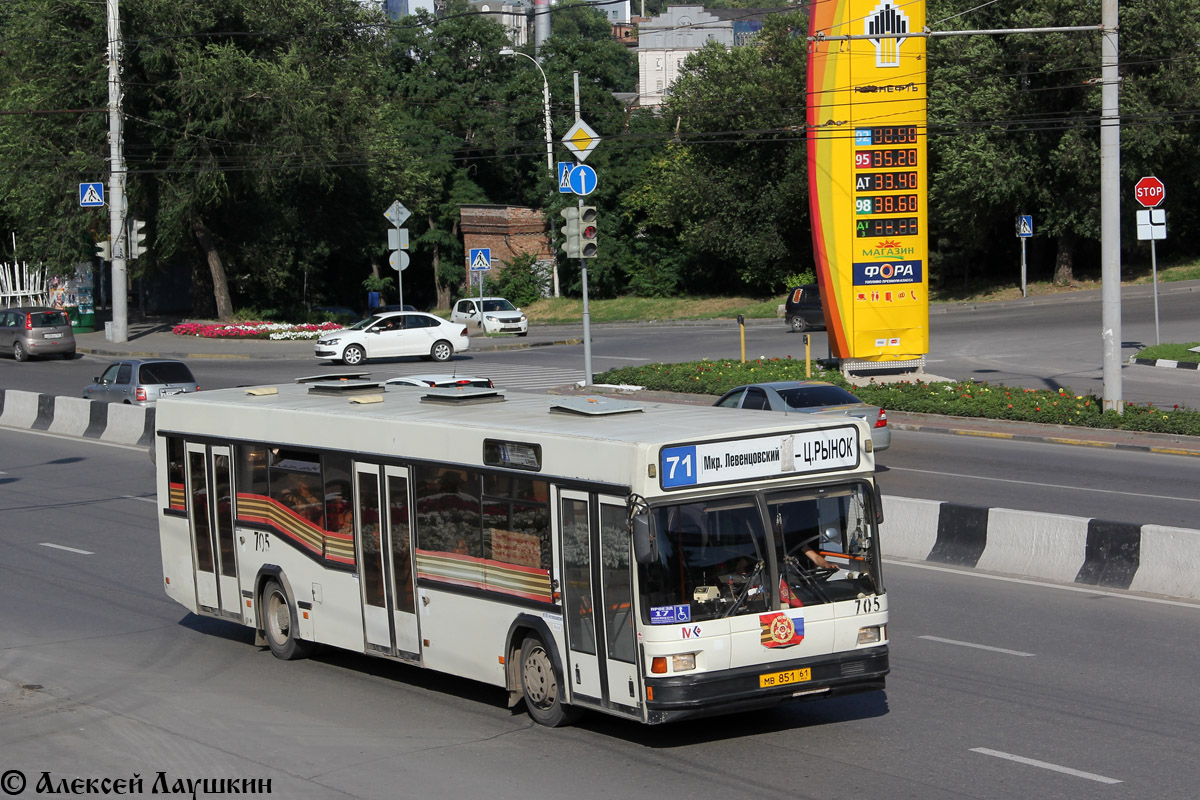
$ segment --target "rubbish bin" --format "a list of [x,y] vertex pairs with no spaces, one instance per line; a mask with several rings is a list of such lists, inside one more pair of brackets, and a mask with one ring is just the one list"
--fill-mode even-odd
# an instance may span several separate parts
[[85,313],[81,311],[81,307],[76,305],[65,305],[64,310],[67,314],[70,320],[74,333],[89,333],[95,331],[95,316],[94,312]]

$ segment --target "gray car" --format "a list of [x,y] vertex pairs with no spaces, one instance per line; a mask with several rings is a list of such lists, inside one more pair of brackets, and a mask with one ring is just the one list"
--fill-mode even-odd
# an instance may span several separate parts
[[200,387],[187,365],[183,361],[168,359],[128,359],[114,362],[107,367],[102,375],[96,378],[94,383],[84,388],[83,397],[94,401],[138,405],[150,405],[157,401],[160,397],[198,391]]
[[76,356],[76,343],[69,316],[63,310],[37,306],[0,309],[0,351],[10,354],[16,361],[23,362],[32,357],[56,355],[70,360]]
[[714,405],[721,407],[801,413],[832,413],[858,417],[865,420],[871,429],[873,451],[886,450],[890,445],[890,430],[887,425],[886,412],[883,408],[865,403],[845,389],[825,381],[782,381],[741,386],[727,392]]

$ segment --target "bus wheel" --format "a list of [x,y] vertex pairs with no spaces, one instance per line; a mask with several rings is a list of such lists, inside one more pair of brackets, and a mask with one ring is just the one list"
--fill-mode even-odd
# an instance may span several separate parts
[[355,366],[361,363],[365,357],[365,351],[360,345],[348,345],[342,354],[344,363],[351,366]]
[[298,639],[298,623],[294,607],[280,583],[271,579],[265,584],[261,602],[264,626],[266,638],[273,655],[282,660],[292,660],[305,657],[310,653],[311,644]]
[[449,342],[442,340],[438,340],[432,347],[430,355],[434,361],[441,362],[449,361],[453,354],[453,347]]
[[558,727],[572,723],[578,716],[578,711],[567,706],[562,702],[561,677],[557,674],[553,662],[542,641],[534,635],[523,639],[521,650],[521,682],[527,710],[530,716],[535,722],[548,727]]
[[807,325],[806,321],[801,316],[794,316],[788,319],[792,331],[797,332],[802,332],[806,329]]

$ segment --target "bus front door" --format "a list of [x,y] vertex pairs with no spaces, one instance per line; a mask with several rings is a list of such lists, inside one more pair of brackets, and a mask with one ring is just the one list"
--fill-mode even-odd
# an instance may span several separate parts
[[625,523],[627,512],[623,499],[562,489],[559,494],[559,518],[562,546],[563,598],[568,647],[565,681],[569,684],[574,702],[591,703],[640,718],[640,685],[637,675],[635,634],[632,611],[629,537]]
[[409,501],[409,478],[407,469],[355,462],[356,493],[355,527],[363,610],[364,632],[367,650],[413,661],[419,660],[419,632],[414,600],[413,560],[411,550],[411,507]]
[[230,447],[214,446],[207,448],[203,444],[187,443],[186,477],[189,495],[188,512],[197,600],[198,604],[228,616],[241,617],[241,611],[234,541],[234,509],[232,488]]

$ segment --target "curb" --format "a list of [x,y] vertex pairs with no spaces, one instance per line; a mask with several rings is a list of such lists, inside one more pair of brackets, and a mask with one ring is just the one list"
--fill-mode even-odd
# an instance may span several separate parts
[[1009,509],[979,507],[936,501],[884,496],[883,551],[889,556],[1078,584],[1200,600],[1200,530],[1144,525]]
[[1146,359],[1130,358],[1131,363],[1144,366],[1174,368],[1195,370],[1200,369],[1200,362],[1195,362],[1179,361],[1168,359]]
[[[925,432],[1029,442],[1042,442],[1107,449],[1200,457],[1200,443],[1193,447],[1182,443],[1141,443],[1134,441],[1108,441],[1086,438],[1086,428],[1079,431],[1061,431],[1059,426],[1048,426],[1053,429],[1045,432],[1025,433],[996,430],[985,430],[964,426],[958,427],[946,422],[933,423],[899,419],[905,412],[889,412],[889,427],[899,430]],[[1070,434],[1066,435],[1054,435],[1055,433]]]
[[[77,352],[86,354],[111,358],[170,358],[184,360],[216,359],[225,360],[274,360],[307,356],[312,357],[311,349],[303,354],[287,352],[265,353],[195,352],[171,351],[139,351],[119,350],[102,347],[77,346]],[[562,345],[582,345],[582,338],[568,338],[542,342],[512,342],[472,345],[471,350],[479,352],[510,350],[519,350]]]

